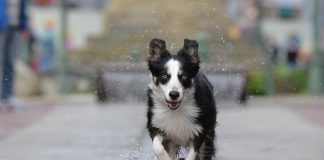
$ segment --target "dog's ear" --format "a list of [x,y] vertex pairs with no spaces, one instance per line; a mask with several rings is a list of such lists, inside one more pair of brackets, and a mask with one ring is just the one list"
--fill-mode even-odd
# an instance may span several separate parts
[[199,65],[200,61],[200,59],[198,53],[198,44],[196,40],[194,40],[184,39],[183,54],[184,54],[188,57],[191,64],[194,65]]
[[166,49],[166,45],[164,40],[155,38],[150,41],[149,48],[149,54],[150,56],[149,61],[154,62],[158,61],[164,56],[170,55],[169,54]]

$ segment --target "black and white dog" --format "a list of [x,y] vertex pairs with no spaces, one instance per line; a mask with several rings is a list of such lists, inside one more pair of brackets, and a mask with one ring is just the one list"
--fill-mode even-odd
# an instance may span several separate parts
[[217,113],[213,93],[213,88],[207,79],[199,70],[200,60],[198,54],[198,43],[194,40],[185,39],[183,48],[174,56],[166,48],[165,41],[160,39],[152,39],[149,45],[149,53],[148,66],[152,76],[152,81],[147,92],[148,96],[147,128],[153,141],[153,151],[159,160],[167,160],[176,159],[180,146],[188,146],[188,151],[187,160],[207,159],[215,159],[215,149],[214,145],[216,118]]

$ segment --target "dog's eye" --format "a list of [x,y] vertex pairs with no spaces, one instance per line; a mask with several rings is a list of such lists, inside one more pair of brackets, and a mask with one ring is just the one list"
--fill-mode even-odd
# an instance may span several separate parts
[[181,79],[184,80],[188,79],[187,78],[187,76],[188,75],[185,74],[181,75]]
[[168,78],[168,75],[167,74],[163,74],[162,73],[161,78],[166,79]]

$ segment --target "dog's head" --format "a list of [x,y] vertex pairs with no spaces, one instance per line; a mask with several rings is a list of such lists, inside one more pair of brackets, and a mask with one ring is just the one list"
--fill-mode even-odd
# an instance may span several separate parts
[[166,45],[164,40],[158,39],[152,39],[149,45],[149,54],[148,65],[153,77],[154,88],[155,88],[162,92],[164,96],[164,100],[168,107],[173,110],[177,109],[180,105],[186,92],[186,90],[191,89],[195,77],[199,69],[199,65],[200,61],[198,54],[198,45],[197,41],[185,39],[183,48],[175,55],[173,55],[166,49]]

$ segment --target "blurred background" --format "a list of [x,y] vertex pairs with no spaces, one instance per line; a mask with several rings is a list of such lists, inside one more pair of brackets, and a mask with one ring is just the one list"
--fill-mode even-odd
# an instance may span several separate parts
[[156,38],[165,39],[169,51],[176,53],[182,46],[185,38],[198,40],[201,62],[201,71],[207,74],[214,87],[219,111],[218,154],[220,159],[315,159],[324,159],[324,102],[323,98],[324,88],[324,0],[207,0],[203,1],[181,0],[175,1],[123,0],[0,0],[0,92],[1,96],[0,113],[0,159],[84,159],[154,159],[145,130],[146,89],[150,79],[146,63],[149,40]]

